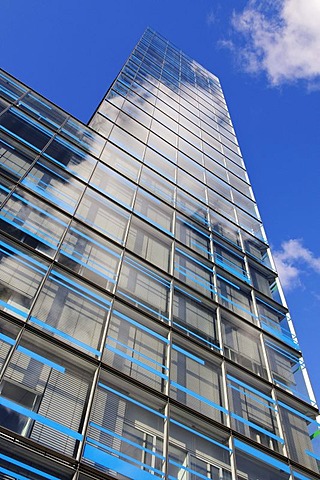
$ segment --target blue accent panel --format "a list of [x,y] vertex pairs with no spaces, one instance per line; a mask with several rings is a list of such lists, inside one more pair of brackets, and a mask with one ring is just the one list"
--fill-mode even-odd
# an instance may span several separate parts
[[44,416],[34,412],[26,408],[21,406],[16,403],[5,398],[0,396],[0,404],[4,406],[36,421],[49,427],[75,439],[80,441],[83,439],[83,435],[48,418]]
[[238,290],[241,290],[239,286],[230,281],[221,275],[220,274],[216,274],[218,278],[222,279],[225,282],[232,286]]
[[[109,345],[106,345],[106,349],[118,355],[123,358],[127,359],[128,360],[132,363],[137,365],[154,374],[166,380],[168,379],[168,376],[148,366],[142,362],[124,353]],[[140,355],[142,355],[138,352],[132,349],[135,354]],[[153,361],[147,357],[146,357],[148,360]],[[161,366],[165,369],[167,367]]]
[[211,438],[206,436],[189,427],[188,427],[181,423],[172,419],[170,419],[170,422],[202,438],[211,443],[220,447],[221,448],[230,452],[232,452],[232,449],[216,441]]
[[300,359],[278,346],[272,342],[268,340],[265,340],[265,344],[272,349],[278,353],[289,359],[289,360],[295,364],[300,363]]
[[156,281],[161,284],[167,288],[171,287],[170,286],[170,281],[167,280],[153,271],[146,267],[142,264],[129,257],[125,257],[124,263],[132,267],[141,272],[152,279],[152,280]]
[[159,229],[172,237],[173,237],[173,233],[165,228],[161,225],[153,221],[148,217],[137,211],[133,212],[138,216],[142,218],[148,222],[149,223],[155,226]]
[[170,384],[174,387],[192,396],[205,403],[222,412],[228,415],[228,411],[226,409],[202,396],[187,388],[175,382],[171,381]]
[[240,388],[238,388],[230,384],[228,384],[229,387],[234,390],[242,394],[243,394],[247,397],[254,400],[257,403],[262,405],[266,407],[270,410],[274,412],[277,412],[277,409],[272,407],[268,405],[264,402],[255,398],[250,394],[240,390]]
[[[169,464],[171,464],[178,467],[179,469],[184,471],[187,472],[192,475],[191,479],[200,478],[198,479],[208,480],[208,476],[207,475],[205,476],[194,470],[179,463],[174,461],[169,458]],[[177,477],[175,477],[169,476],[169,479],[177,480]],[[189,476],[189,474],[187,478],[191,478]]]
[[174,344],[172,346],[173,351],[174,350],[175,350],[202,365],[205,365],[205,361],[202,359],[183,349]]
[[305,450],[305,453],[318,461],[320,461],[320,456],[315,454],[312,452],[308,450]]
[[32,358],[33,358],[41,363],[45,364],[58,371],[62,373],[65,373],[65,368],[60,365],[56,364],[56,363],[49,360],[42,356],[35,353],[34,352],[19,345],[16,350],[19,351],[23,353]]
[[213,273],[213,267],[209,267],[186,252],[177,247],[176,246],[176,251],[185,257],[189,259],[193,262],[197,264],[205,269],[211,273]]
[[149,311],[153,313],[157,316],[168,322],[169,320],[169,318],[164,315],[160,314],[158,311],[153,309],[147,305],[143,303],[138,301],[136,298],[129,295],[118,289],[118,293],[122,295],[138,305]]
[[88,423],[94,428],[100,431],[108,434],[119,440],[123,441],[131,445],[156,457],[162,459],[160,460],[165,460],[165,457],[147,448],[143,447],[136,443],[116,433],[115,432],[105,428],[93,422]]
[[284,313],[281,311],[272,306],[257,296],[256,295],[256,300],[261,303],[265,305],[272,310],[280,314],[282,317],[283,318],[285,317],[285,313]]
[[156,473],[163,475],[163,472],[132,457],[118,450],[105,445],[93,439],[88,437],[87,442],[93,445],[98,447],[100,449],[111,452],[113,455],[114,453],[116,457],[121,457],[133,463],[138,464],[140,468],[145,467],[149,470],[151,470]]
[[[25,260],[26,261],[21,263],[23,263],[36,271],[42,272],[43,275],[47,270],[48,266],[37,261],[31,256],[23,253],[23,252],[15,248],[11,245],[4,242],[0,241],[0,246],[1,246],[6,249],[9,250]],[[33,265],[35,265],[41,268],[37,269],[33,266]],[[3,252],[7,255],[9,253],[5,252]],[[31,265],[28,264],[32,264],[32,267]]]
[[84,451],[84,457],[94,462],[99,464],[104,467],[115,471],[133,480],[139,479],[144,480],[154,480],[155,476],[154,475],[136,467],[114,456],[101,451],[89,445],[86,445]]
[[182,217],[178,216],[177,215],[177,220],[181,221],[184,224],[188,226],[193,230],[196,231],[203,236],[209,241],[210,239],[210,235],[197,228],[192,224],[188,222],[185,221]]
[[99,357],[100,357],[101,353],[100,351],[84,343],[65,333],[48,324],[45,323],[33,316],[29,318],[30,322],[34,323],[47,330],[54,334],[55,334],[88,351]]
[[68,224],[60,219],[44,210],[35,204],[31,203],[16,193],[15,194],[14,192],[13,197],[17,199],[21,202],[27,205],[32,205],[32,210],[35,210],[39,212],[40,214],[52,219],[57,223],[58,223],[63,226],[66,227]]
[[291,407],[280,401],[278,401],[278,404],[284,408],[288,410],[292,413],[302,418],[308,422],[313,424],[320,428],[320,423],[319,423],[315,420],[314,420],[307,416],[294,409]]
[[15,340],[2,333],[0,333],[0,340],[5,341],[3,342],[7,343],[11,345],[14,345],[15,344]]
[[12,150],[16,150],[16,148],[14,146],[9,144],[2,139],[0,139],[1,143],[5,145],[11,149]]
[[289,474],[291,473],[290,470],[289,466],[282,462],[262,452],[257,449],[246,444],[235,438],[234,443],[235,447],[244,452],[266,463],[275,467],[280,470],[285,472]]
[[231,417],[247,425],[264,434],[283,444],[285,443],[283,439],[280,437],[259,426],[252,422],[247,420],[244,418],[239,416],[232,412],[230,412]]
[[[59,480],[59,478],[52,475],[46,473],[29,465],[2,454],[0,452],[0,459],[2,459],[19,467],[24,468],[24,469],[37,474],[49,480]],[[13,474],[16,475],[16,474],[17,473]]]
[[200,340],[210,346],[220,351],[222,351],[222,348],[221,348],[209,341],[205,338],[195,333],[183,326],[177,322],[173,322],[173,325],[175,325],[186,332],[190,335]]
[[11,471],[3,467],[0,467],[0,472],[1,472],[5,474],[11,476],[9,477],[14,477],[15,480],[30,480],[30,478],[26,477],[16,473],[16,472]]
[[[103,297],[93,292],[88,288],[84,287],[84,285],[78,283],[63,275],[58,273],[56,270],[52,270],[50,276],[55,277],[61,278],[63,281],[74,286],[80,291],[84,292],[88,294],[92,297],[97,299],[104,307],[108,307],[109,308],[111,304],[110,301]],[[69,285],[64,285],[66,286],[70,289]]]
[[42,151],[36,147],[19,136],[9,130],[2,125],[0,125],[0,129],[4,131],[10,135],[11,136],[18,140],[25,145],[26,145],[31,148],[38,153],[39,153]]
[[218,296],[234,306],[250,315],[252,317],[258,320],[258,317],[248,310],[240,305],[232,301],[228,298],[218,292]]
[[241,381],[234,377],[228,374],[227,373],[227,378],[231,381],[239,385],[256,394],[271,403],[276,404],[276,401],[274,400],[270,397],[266,395],[254,388]]
[[174,288],[174,289],[179,291],[188,297],[191,298],[199,303],[203,304],[202,300],[201,300],[195,296],[187,292],[181,288],[175,285]]
[[140,330],[144,331],[165,343],[168,344],[170,343],[168,339],[164,337],[150,329],[140,324],[134,320],[127,316],[121,313],[116,310],[113,310],[113,314],[125,320],[129,323],[133,325],[138,327]]
[[167,418],[166,415],[162,414],[155,410],[129,397],[104,384],[98,381],[98,385],[102,388],[115,394],[122,398],[123,398],[127,401],[129,401],[134,404],[158,416],[165,419]]
[[10,310],[16,314],[17,314],[23,317],[23,318],[27,318],[28,314],[28,313],[25,312],[5,302],[1,300],[0,301],[0,306],[1,306],[9,310]]

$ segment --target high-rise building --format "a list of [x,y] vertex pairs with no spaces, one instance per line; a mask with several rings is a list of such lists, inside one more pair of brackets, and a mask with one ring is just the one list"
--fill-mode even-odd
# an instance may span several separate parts
[[318,412],[241,155],[218,78],[148,28],[87,126],[2,71],[0,78],[1,191],[0,326],[0,479],[65,480],[115,479],[151,480],[311,480],[320,478],[320,462]]

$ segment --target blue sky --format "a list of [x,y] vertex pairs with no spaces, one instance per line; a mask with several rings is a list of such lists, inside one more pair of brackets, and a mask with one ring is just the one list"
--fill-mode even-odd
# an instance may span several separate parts
[[320,141],[319,128],[320,102],[320,2],[316,0],[279,0],[275,1],[233,0],[123,0],[115,2],[103,0],[0,0],[2,20],[0,34],[0,66],[16,77],[83,121],[87,121],[147,25],[156,30],[220,78],[269,240],[275,254],[285,292],[316,395],[320,399],[318,328],[320,305],[320,247],[318,237],[320,233],[319,216]]

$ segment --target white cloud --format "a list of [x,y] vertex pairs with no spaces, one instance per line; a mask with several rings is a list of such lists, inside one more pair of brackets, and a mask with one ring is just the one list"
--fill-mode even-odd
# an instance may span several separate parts
[[240,34],[241,46],[238,50],[240,57],[248,71],[258,73],[264,71],[273,85],[277,85],[298,80],[306,80],[316,86],[320,77],[320,0],[266,0],[262,2],[257,0],[250,0],[242,12],[233,14],[232,25],[235,31]]
[[308,269],[310,269],[317,273],[320,273],[320,257],[316,257],[310,250],[304,247],[301,239],[291,239],[281,244],[281,250],[275,251],[273,256],[278,272],[281,283],[284,289],[291,290],[300,285],[301,284],[300,276]]

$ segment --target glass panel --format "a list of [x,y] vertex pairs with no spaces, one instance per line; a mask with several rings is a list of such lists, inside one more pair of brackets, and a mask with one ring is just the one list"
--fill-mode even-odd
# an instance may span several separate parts
[[137,194],[135,202],[134,212],[158,228],[171,235],[172,225],[173,209],[156,198],[152,195],[139,188]]
[[168,272],[170,265],[170,261],[172,240],[163,234],[148,225],[144,222],[132,216],[132,219],[128,235],[126,247],[144,259],[150,262],[154,265]]
[[186,418],[185,414],[178,417],[174,414],[169,426],[170,435],[169,444],[169,480],[200,480],[204,479],[219,480],[231,480],[230,451],[227,445],[227,439],[221,435],[221,433],[200,423],[198,418],[192,417]]
[[89,179],[97,160],[87,153],[81,150],[64,139],[56,136],[43,153],[44,156],[52,161],[60,167],[65,169],[76,176],[86,181]]
[[18,180],[23,176],[35,159],[36,155],[31,151],[27,149],[17,142],[12,139],[8,136],[0,132],[0,172],[6,175],[14,180]]
[[61,131],[63,135],[81,147],[97,156],[97,158],[100,154],[105,142],[105,140],[95,132],[86,126],[82,124],[73,118],[69,118],[67,122],[64,125]]
[[207,347],[215,349],[215,351],[220,351],[216,330],[216,312],[213,306],[210,307],[205,304],[203,300],[194,295],[189,290],[183,289],[175,285],[173,303],[173,325],[191,338],[205,344]]
[[99,236],[77,222],[73,221],[70,226],[61,246],[60,253],[58,260],[65,266],[96,284],[110,291],[113,291],[117,276],[117,272],[120,259],[121,250],[110,242],[106,241],[103,237]]
[[25,87],[23,86],[18,82],[2,71],[1,73],[0,71],[0,95],[4,98],[11,102],[15,101],[27,91]]
[[134,158],[129,155],[125,152],[113,145],[109,142],[107,142],[100,159],[108,165],[112,167],[118,172],[122,174],[135,182],[137,182],[139,175],[141,164]]
[[239,315],[243,318],[252,322],[257,318],[253,313],[252,302],[250,294],[242,290],[240,286],[236,284],[224,277],[217,273],[217,283],[219,299],[222,305],[226,307]]
[[152,170],[144,166],[141,174],[140,181],[140,185],[146,189],[150,191],[156,196],[161,198],[172,205],[174,201],[174,197],[175,189],[174,185],[169,182],[164,178]]
[[0,224],[2,229],[19,240],[37,250],[52,257],[55,253],[62,235],[66,228],[69,221],[67,217],[62,214],[49,205],[41,201],[20,188],[16,189],[0,212]]
[[73,213],[76,207],[84,187],[82,184],[72,177],[66,172],[56,167],[50,163],[42,159],[39,159],[27,176],[23,179],[22,184],[53,203],[58,206],[63,210],[69,213]]
[[96,392],[90,418],[85,447],[83,455],[85,463],[92,465],[92,461],[95,467],[109,476],[117,478],[128,478],[128,473],[131,478],[149,480],[156,478],[164,478],[163,467],[165,459],[163,455],[163,429],[164,415],[158,412],[162,410],[158,400],[140,392],[136,392],[128,384],[115,387],[101,378]]
[[131,182],[124,177],[114,171],[103,164],[99,163],[96,168],[92,177],[89,183],[96,188],[102,193],[113,199],[119,203],[129,208],[131,208],[135,191],[137,186]]
[[211,418],[221,423],[225,422],[223,412],[227,411],[223,408],[222,389],[220,384],[221,378],[220,367],[214,364],[201,354],[198,355],[195,349],[191,351],[184,348],[182,343],[175,343],[172,347],[171,356],[170,379],[170,396],[179,402],[198,412]]
[[203,229],[197,224],[187,217],[177,216],[176,219],[176,238],[182,243],[198,253],[199,254],[207,258],[211,259],[212,256],[210,250],[210,236],[207,230]]
[[36,151],[40,152],[52,137],[53,133],[34,120],[29,117],[17,109],[13,107],[0,116],[0,130],[10,133],[17,139],[22,141],[26,145],[33,147]]
[[[227,374],[229,398],[231,403],[230,410],[233,428],[240,433],[253,440],[271,449],[282,453],[281,445],[285,442],[279,435],[276,416],[276,406],[275,402],[270,396],[270,392],[264,390],[264,386],[256,381],[254,387],[235,377]],[[247,378],[248,381],[252,380]]]
[[[10,360],[0,385],[0,412],[1,424],[5,427],[36,442],[67,455],[75,456],[76,452],[76,447],[81,436],[83,414],[85,410],[88,392],[91,381],[90,367],[77,357],[66,355],[64,351],[58,347],[35,335],[24,333]],[[63,403],[63,415],[60,409]]]
[[137,139],[125,131],[120,128],[116,125],[115,125],[111,133],[109,140],[123,149],[130,154],[134,156],[138,159],[141,160],[143,156],[145,145]]
[[159,173],[169,180],[175,183],[175,178],[176,166],[161,155],[157,152],[148,147],[147,146],[144,161],[144,163],[155,170],[155,171]]
[[137,261],[129,255],[125,255],[122,266],[118,286],[117,293],[132,303],[163,320],[167,320],[168,318],[170,283],[164,276],[160,275],[153,269],[142,263]]
[[21,319],[26,319],[32,303],[41,282],[47,270],[48,266],[44,263],[40,263],[37,258],[4,238],[0,236],[0,309],[11,314]]
[[201,203],[195,198],[183,191],[177,188],[177,193],[176,206],[180,211],[199,223],[206,226],[208,221],[207,218],[207,207]]
[[100,356],[102,330],[108,314],[110,306],[109,297],[90,287],[84,283],[58,269],[53,269],[43,286],[32,311],[32,316],[29,321],[42,330],[56,337],[77,349],[98,357]]
[[222,333],[224,345],[223,351],[225,356],[240,365],[254,372],[255,374],[264,378],[268,378],[264,360],[263,359],[260,340],[259,333],[242,322],[229,316],[223,311],[222,320]]
[[213,268],[210,264],[200,260],[190,255],[188,252],[176,247],[175,252],[174,273],[176,278],[192,287],[200,293],[210,298],[216,293],[213,283]]
[[133,310],[117,304],[112,313],[108,329],[108,334],[103,359],[107,364],[144,384],[156,389],[162,391],[164,386],[164,382],[168,379],[168,369],[165,365],[165,359],[167,343],[167,333],[164,329],[160,329],[156,324],[151,322],[148,318]]
[[76,212],[76,217],[83,221],[86,225],[90,225],[94,229],[121,244],[123,244],[127,225],[130,215],[127,211],[110,201],[106,202],[106,198],[91,189],[87,188]]
[[67,118],[67,114],[49,102],[45,98],[41,97],[35,93],[30,93],[26,94],[18,103],[19,108],[24,111],[29,115],[40,121],[50,127],[56,130],[60,127]]

